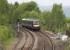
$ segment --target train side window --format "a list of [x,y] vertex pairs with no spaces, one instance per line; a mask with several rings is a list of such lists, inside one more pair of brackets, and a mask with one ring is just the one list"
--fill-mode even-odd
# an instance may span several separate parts
[[39,23],[39,21],[34,21],[33,23],[34,25],[38,25]]

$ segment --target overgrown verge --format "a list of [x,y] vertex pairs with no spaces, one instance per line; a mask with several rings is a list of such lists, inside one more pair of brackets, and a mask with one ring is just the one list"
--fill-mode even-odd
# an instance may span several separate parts
[[68,40],[68,41],[65,47],[65,50],[70,50],[70,36]]
[[2,48],[3,46],[3,48],[8,46],[12,43],[15,38],[15,32],[14,32],[12,27],[9,25],[0,25],[0,43]]

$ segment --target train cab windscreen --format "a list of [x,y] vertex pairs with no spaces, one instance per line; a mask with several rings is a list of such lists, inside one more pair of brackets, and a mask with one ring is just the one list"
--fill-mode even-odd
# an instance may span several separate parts
[[39,27],[39,21],[34,21],[33,24],[34,27]]

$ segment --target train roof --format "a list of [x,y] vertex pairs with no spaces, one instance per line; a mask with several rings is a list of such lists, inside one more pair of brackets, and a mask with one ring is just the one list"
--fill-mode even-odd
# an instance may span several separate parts
[[40,20],[34,19],[27,19],[23,18],[22,20],[33,21],[38,21]]

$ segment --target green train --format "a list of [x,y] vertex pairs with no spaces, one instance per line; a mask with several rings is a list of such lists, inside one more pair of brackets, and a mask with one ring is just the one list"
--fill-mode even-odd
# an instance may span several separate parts
[[24,27],[35,30],[40,30],[40,24],[39,20],[35,19],[24,19],[24,17],[21,21],[21,25]]

